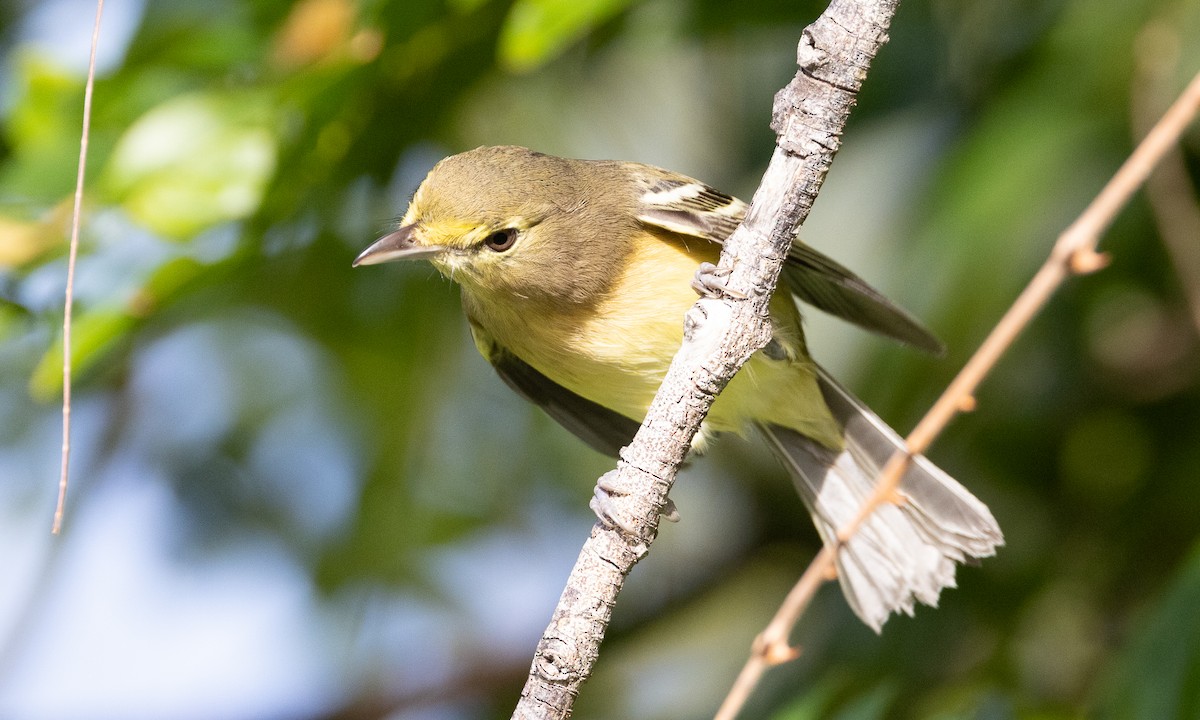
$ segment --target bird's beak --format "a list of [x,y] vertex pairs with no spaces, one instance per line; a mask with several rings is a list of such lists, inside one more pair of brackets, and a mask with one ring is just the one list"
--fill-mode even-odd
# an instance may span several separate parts
[[356,257],[351,266],[370,265],[401,260],[413,260],[426,259],[442,253],[446,248],[442,246],[420,245],[415,242],[415,225],[411,224],[401,227],[377,240]]

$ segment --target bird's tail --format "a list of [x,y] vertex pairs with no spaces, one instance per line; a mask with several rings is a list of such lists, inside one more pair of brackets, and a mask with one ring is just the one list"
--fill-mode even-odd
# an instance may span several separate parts
[[[921,455],[909,464],[898,489],[903,502],[882,504],[864,522],[837,554],[838,578],[850,606],[863,621],[878,632],[890,614],[900,610],[912,615],[914,599],[935,606],[942,588],[955,586],[955,563],[993,555],[1004,538],[989,509],[960,484]],[[895,451],[903,447],[903,441],[882,420],[820,369],[819,380],[826,402],[844,429],[845,447],[839,454],[798,433],[777,425],[759,425],[776,455],[785,463],[825,543],[835,543],[838,530],[853,520],[873,490],[878,474]]]

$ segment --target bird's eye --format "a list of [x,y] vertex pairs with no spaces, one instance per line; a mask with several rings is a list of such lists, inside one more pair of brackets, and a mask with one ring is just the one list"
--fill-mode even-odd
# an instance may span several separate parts
[[493,233],[487,236],[483,243],[490,249],[497,252],[502,252],[507,250],[512,247],[517,237],[517,230],[512,228],[508,228]]

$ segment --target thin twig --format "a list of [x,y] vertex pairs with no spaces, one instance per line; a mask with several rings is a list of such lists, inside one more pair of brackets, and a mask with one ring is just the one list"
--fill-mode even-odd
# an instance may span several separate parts
[[90,130],[91,108],[94,84],[97,48],[103,9],[103,0],[98,0],[93,30],[85,90],[79,159],[74,197],[71,237],[69,248],[67,279],[65,293],[63,328],[63,390],[61,467],[56,507],[53,520],[52,533],[58,535],[62,528],[69,474],[71,415],[71,361],[72,349],[71,336],[75,273],[78,251],[87,153]]
[[861,522],[882,504],[893,501],[901,476],[913,456],[924,452],[955,415],[974,406],[974,392],[999,359],[1067,277],[1099,270],[1107,264],[1107,258],[1095,252],[1101,236],[1168,150],[1175,145],[1200,108],[1200,73],[1193,80],[1079,217],[1058,238],[1046,262],[906,440],[907,452],[897,452],[882,470],[876,488],[855,519],[839,531],[839,545],[827,547],[816,556],[766,628],[756,640],[751,655],[715,717],[719,720],[734,719],[767,669],[797,657],[797,651],[789,645],[790,633],[822,583],[834,576],[836,548],[854,535]]
[[[1160,236],[1184,294],[1194,328],[1200,334],[1200,241],[1200,207],[1196,203],[1194,187],[1181,149],[1173,146],[1158,168],[1147,180],[1146,196],[1158,227]],[[1140,33],[1135,47],[1136,71],[1131,91],[1132,120],[1135,134],[1145,132],[1155,120],[1155,108],[1168,97],[1168,86],[1179,63],[1181,42],[1179,33],[1166,19],[1150,22]]]

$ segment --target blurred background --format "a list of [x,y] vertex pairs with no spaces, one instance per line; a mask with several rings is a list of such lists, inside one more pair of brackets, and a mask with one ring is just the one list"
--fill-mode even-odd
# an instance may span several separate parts
[[[0,25],[0,719],[342,719],[465,720],[508,717],[523,683],[533,649],[592,520],[587,504],[594,479],[612,465],[511,394],[472,349],[454,287],[426,266],[350,268],[352,257],[390,226],[429,167],[444,155],[484,144],[518,143],[563,156],[635,159],[677,169],[748,199],[772,150],[771,96],[793,76],[796,41],[824,3],[768,0],[129,0],[107,4],[101,38],[76,306],[73,476],[64,534],[50,536],[60,441],[60,330],[69,219],[93,4],[88,0],[2,0]],[[977,411],[956,421],[930,455],[993,507],[1009,542],[997,557],[959,571],[959,588],[874,635],[849,613],[836,587],[825,587],[796,632],[801,659],[769,673],[744,718],[1200,718],[1200,457],[1200,132],[1197,128],[1103,239],[1112,267],[1068,283],[980,390]],[[911,428],[1152,121],[1200,67],[1200,4],[1183,0],[908,0],[873,71],[804,236],[924,318],[950,348],[945,358],[925,357],[810,312],[813,354],[902,432]],[[578,718],[710,718],[765,622],[819,545],[785,475],[755,441],[729,438],[683,473],[673,493],[684,520],[668,527],[627,584],[599,663],[576,708]]]

